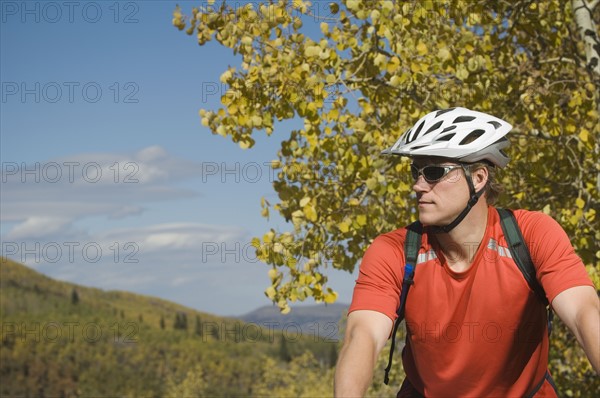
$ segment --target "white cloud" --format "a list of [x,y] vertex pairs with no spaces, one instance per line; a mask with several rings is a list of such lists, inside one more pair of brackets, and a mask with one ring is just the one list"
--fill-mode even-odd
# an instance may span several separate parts
[[[19,239],[39,237],[68,227],[77,220],[95,216],[103,216],[110,220],[139,215],[145,210],[141,204],[200,196],[197,192],[175,186],[176,181],[200,176],[201,164],[170,156],[161,146],[151,146],[131,154],[94,153],[77,155],[28,164],[13,162],[2,162],[2,178],[0,222],[17,222],[4,238]],[[35,230],[39,224],[41,229]]]
[[47,236],[51,236],[60,233],[70,226],[70,219],[62,217],[53,217],[50,216],[46,217],[29,217],[23,222],[15,226],[9,234],[7,239],[18,240],[26,238],[39,238]]
[[161,147],[156,145],[145,148],[136,153],[136,158],[144,162],[150,162],[158,160],[167,158],[167,152]]

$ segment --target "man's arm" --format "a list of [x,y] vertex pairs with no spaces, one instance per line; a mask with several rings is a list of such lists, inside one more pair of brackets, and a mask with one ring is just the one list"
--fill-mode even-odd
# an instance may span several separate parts
[[552,307],[560,318],[566,324],[576,337],[586,354],[592,366],[598,375],[600,375],[600,301],[594,288],[590,286],[578,286],[566,290],[557,295],[552,302]]
[[336,368],[334,383],[334,397],[362,397],[366,392],[373,376],[373,371],[378,355],[385,345],[392,329],[393,323],[389,317],[379,312],[367,310],[359,310],[349,313],[347,320],[347,327],[342,348]]

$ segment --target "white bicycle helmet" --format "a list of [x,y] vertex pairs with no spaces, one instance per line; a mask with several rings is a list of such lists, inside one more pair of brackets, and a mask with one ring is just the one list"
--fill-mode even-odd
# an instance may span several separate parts
[[510,159],[503,150],[511,144],[504,136],[512,129],[512,125],[501,119],[487,114],[460,107],[434,111],[419,119],[413,127],[404,133],[392,147],[383,151],[382,154],[390,154],[410,157],[417,156],[434,156],[455,159],[460,162],[469,163],[486,160],[499,167],[504,167]]

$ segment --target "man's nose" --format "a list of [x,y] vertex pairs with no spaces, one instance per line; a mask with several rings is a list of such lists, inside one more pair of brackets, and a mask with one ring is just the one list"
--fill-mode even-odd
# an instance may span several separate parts
[[426,191],[430,189],[430,184],[426,182],[424,176],[420,174],[416,180],[415,179],[412,189],[417,193],[425,192]]

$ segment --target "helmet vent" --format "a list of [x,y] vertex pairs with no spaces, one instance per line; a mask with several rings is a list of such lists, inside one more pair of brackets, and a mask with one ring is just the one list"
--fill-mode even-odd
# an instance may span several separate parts
[[476,117],[472,116],[460,116],[455,119],[454,119],[453,123],[457,123],[466,122],[472,121],[476,119]]
[[495,121],[488,121],[488,123],[492,125],[497,129],[501,127],[501,124],[499,122]]
[[436,123],[427,130],[423,135],[429,134],[429,133],[438,129],[443,123],[443,121],[439,121]]
[[450,141],[455,135],[455,133],[451,133],[443,136],[437,139],[436,142],[443,141]]
[[439,116],[448,112],[450,112],[454,110],[456,108],[448,108],[450,109],[441,110],[437,111],[435,115],[435,118],[439,117]]
[[474,141],[485,133],[485,130],[481,129],[476,129],[469,133],[458,145],[462,145],[470,143]]
[[420,146],[415,146],[411,148],[411,150],[415,150],[420,149],[428,146],[426,145],[418,145]]
[[451,125],[453,126],[446,127],[440,134],[456,129],[457,126],[455,125]]
[[417,129],[415,131],[413,137],[408,141],[411,142],[419,136],[419,134],[425,123],[425,121],[421,122]]

